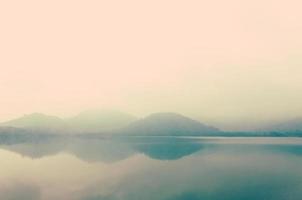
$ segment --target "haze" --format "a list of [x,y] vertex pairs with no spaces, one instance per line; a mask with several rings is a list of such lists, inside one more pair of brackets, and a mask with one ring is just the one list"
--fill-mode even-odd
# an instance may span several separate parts
[[68,0],[34,1],[11,0],[0,2],[0,117],[1,121],[32,112],[40,112],[62,116],[69,116],[80,111],[93,108],[113,108],[141,116],[154,112],[167,111],[178,112],[220,127],[233,128],[245,126],[252,126],[277,120],[302,116],[302,70],[301,66],[302,38],[302,3],[298,0],[269,0],[187,1],[169,0],[137,1],[133,0],[93,1]]

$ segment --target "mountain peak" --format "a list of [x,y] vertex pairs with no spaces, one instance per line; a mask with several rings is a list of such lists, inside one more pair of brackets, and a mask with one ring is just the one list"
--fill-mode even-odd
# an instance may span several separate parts
[[26,127],[31,128],[45,128],[43,127],[52,128],[58,128],[62,126],[63,126],[64,123],[62,119],[58,117],[49,115],[46,115],[42,113],[32,113],[30,114],[26,114],[23,116],[22,117],[7,121],[7,122],[2,123],[2,125],[7,126],[17,127],[24,128]]
[[188,118],[181,114],[172,112],[161,112],[157,113],[153,113],[146,117],[151,118]]
[[46,118],[50,117],[54,118],[58,118],[59,117],[43,114],[44,113],[34,112],[36,113],[24,114],[23,117],[30,118]]
[[154,135],[177,136],[190,136],[205,135],[209,135],[212,133],[216,133],[220,131],[217,128],[211,127],[201,123],[201,122],[194,120],[180,114],[176,113],[171,113],[155,113],[148,116],[132,123],[127,127],[125,128],[124,133],[132,135]]

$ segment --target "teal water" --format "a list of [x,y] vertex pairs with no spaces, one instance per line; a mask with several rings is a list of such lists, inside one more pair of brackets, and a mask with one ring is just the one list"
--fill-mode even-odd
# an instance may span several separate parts
[[197,137],[187,138],[161,137],[136,137],[134,138],[112,139],[49,138],[45,140],[17,141],[11,142],[1,141],[0,150],[0,199],[7,200],[143,200],[300,200],[302,196],[302,139],[298,138],[201,138]]

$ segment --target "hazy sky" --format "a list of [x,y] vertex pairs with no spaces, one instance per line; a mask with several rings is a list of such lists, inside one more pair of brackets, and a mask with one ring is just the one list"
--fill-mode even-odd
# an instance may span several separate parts
[[49,1],[35,0],[12,0],[0,2],[0,120],[5,120],[25,113],[38,112],[67,116],[82,110],[94,108],[113,108],[139,115],[160,111],[172,111],[179,112],[204,121],[225,126],[234,123],[248,122],[257,123],[263,121],[302,116],[302,5],[301,0],[182,0],[154,0],[150,1],[136,0],[113,0],[109,1],[77,0],[53,0]]

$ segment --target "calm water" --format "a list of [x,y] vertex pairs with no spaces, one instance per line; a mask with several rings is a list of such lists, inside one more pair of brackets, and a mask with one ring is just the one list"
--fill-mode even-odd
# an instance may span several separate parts
[[7,200],[143,200],[302,200],[302,139],[295,138],[151,138],[128,138],[111,140],[107,139],[64,139],[60,138],[25,142],[1,142],[0,149],[0,200]]

